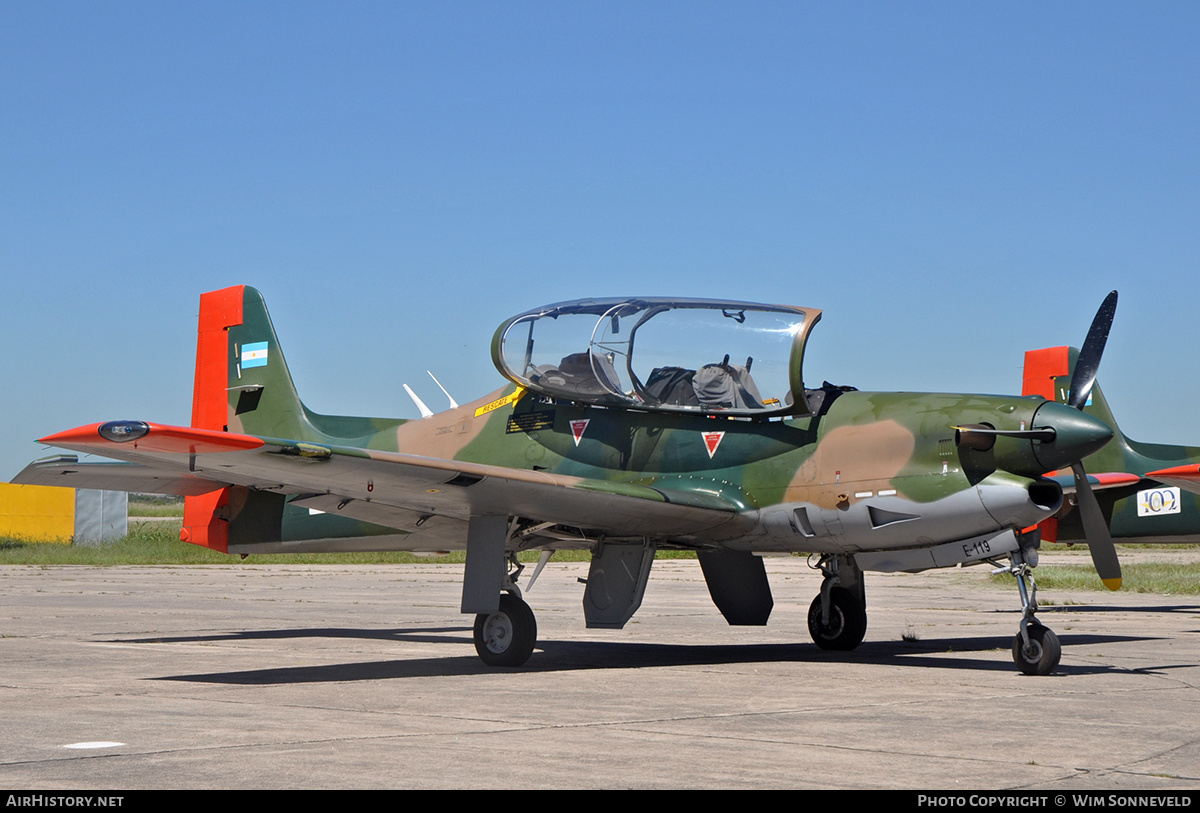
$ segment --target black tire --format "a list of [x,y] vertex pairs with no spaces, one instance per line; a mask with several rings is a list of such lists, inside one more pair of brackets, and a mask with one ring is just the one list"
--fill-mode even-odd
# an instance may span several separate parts
[[1023,636],[1018,633],[1014,640],[1012,651],[1014,661],[1022,673],[1029,675],[1049,675],[1058,667],[1061,656],[1061,646],[1055,633],[1047,627],[1030,623],[1027,628],[1030,641],[1029,647],[1025,646]]
[[523,600],[509,593],[501,594],[498,611],[488,614],[477,614],[474,626],[474,644],[479,657],[489,666],[517,667],[524,664],[532,654],[537,638],[537,626],[533,611]]
[[833,651],[849,651],[855,649],[862,641],[865,635],[867,624],[866,608],[844,588],[834,587],[830,592],[830,620],[827,626],[821,624],[821,595],[817,596],[810,606],[808,617],[809,630],[813,640],[820,648]]

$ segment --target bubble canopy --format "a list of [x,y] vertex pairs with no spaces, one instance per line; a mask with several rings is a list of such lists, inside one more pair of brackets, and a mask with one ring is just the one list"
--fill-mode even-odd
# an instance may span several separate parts
[[502,375],[521,386],[549,397],[581,403],[653,411],[704,413],[765,418],[809,413],[801,370],[806,337],[822,315],[818,309],[707,299],[636,298],[632,299],[589,299],[551,304],[516,316],[502,323],[493,337],[492,359]]

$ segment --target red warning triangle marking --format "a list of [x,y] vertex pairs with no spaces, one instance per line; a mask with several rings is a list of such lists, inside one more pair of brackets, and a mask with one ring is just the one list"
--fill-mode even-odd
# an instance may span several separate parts
[[578,447],[585,430],[591,419],[583,419],[581,420],[574,420],[570,421],[570,425],[574,440],[575,445]]
[[723,430],[719,432],[709,432],[701,433],[708,452],[710,459],[713,457],[725,433]]

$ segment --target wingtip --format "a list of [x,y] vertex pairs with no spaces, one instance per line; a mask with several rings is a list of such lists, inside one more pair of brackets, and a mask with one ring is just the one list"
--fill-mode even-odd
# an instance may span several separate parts
[[38,443],[51,446],[66,446],[65,444],[73,442],[97,442],[100,438],[98,430],[102,424],[94,423],[54,433],[38,439]]
[[1167,477],[1189,479],[1200,479],[1200,465],[1196,464],[1187,464],[1181,466],[1171,467],[1148,472],[1146,473],[1145,477],[1152,479]]
[[190,454],[249,450],[264,446],[264,441],[256,436],[190,427],[182,427],[134,421],[112,421],[102,424],[90,424],[43,437],[38,440],[41,444],[80,451],[110,453],[115,449],[114,444],[130,443],[132,448],[144,451]]

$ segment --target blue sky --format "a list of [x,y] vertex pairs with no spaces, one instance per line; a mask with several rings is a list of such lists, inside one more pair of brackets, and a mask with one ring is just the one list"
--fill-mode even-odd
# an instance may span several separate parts
[[417,416],[401,385],[408,382],[435,409],[446,403],[424,372],[430,368],[460,402],[499,386],[487,342],[504,317],[544,303],[587,296],[686,295],[780,302],[826,309],[809,345],[807,378],[882,390],[1016,392],[1024,349],[1082,341],[1092,314],[1109,289],[1120,289],[1121,303],[1100,376],[1126,433],[1141,440],[1200,443],[1191,419],[1200,390],[1195,336],[1200,240],[1200,6],[1194,3],[490,3],[87,3],[10,1],[0,5],[0,257],[4,281],[0,477],[47,453],[34,438],[84,423],[121,418],[188,423],[198,297],[204,291],[245,282],[263,291],[302,396],[318,412]]

